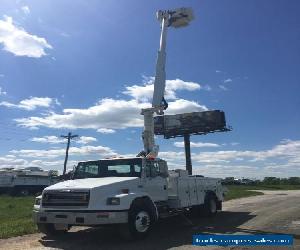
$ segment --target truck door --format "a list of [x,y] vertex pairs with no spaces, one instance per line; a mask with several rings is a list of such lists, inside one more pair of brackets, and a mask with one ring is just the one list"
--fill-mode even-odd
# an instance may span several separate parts
[[150,196],[153,201],[165,201],[168,199],[167,186],[167,180],[165,175],[161,172],[159,164],[161,162],[154,160],[147,160],[145,161],[144,170],[144,181],[143,185],[145,190]]

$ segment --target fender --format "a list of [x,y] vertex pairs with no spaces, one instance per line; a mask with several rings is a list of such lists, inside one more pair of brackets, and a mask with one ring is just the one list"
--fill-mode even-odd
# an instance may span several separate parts
[[211,190],[206,190],[205,193],[205,198],[203,199],[205,199],[209,196],[207,195],[212,195],[216,197],[218,200],[217,196],[215,192]]
[[209,195],[211,195],[215,197],[216,199],[217,210],[222,210],[222,200],[220,200],[215,192],[211,190],[208,190],[204,193],[206,193],[205,196],[204,200],[206,200]]
[[[146,192],[141,192],[137,193],[131,192],[133,193],[123,194],[119,194],[112,196],[120,198],[120,209],[127,210],[129,210],[133,202],[140,199],[145,200],[150,203],[153,208],[155,212],[155,215],[158,219],[158,213],[157,208],[155,204]],[[117,208],[119,206],[113,206]]]

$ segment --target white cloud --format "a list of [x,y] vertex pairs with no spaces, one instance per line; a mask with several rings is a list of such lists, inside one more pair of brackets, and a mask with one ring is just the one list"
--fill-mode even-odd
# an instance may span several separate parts
[[166,114],[178,114],[182,113],[206,111],[209,109],[204,105],[201,105],[198,103],[194,101],[190,101],[183,99],[178,99],[173,102],[169,102],[168,104],[169,104],[168,108],[165,113]]
[[88,144],[92,142],[96,142],[97,140],[96,138],[87,136],[80,136],[78,140],[76,140],[76,143],[83,144]]
[[100,128],[96,130],[98,131],[97,132],[105,134],[110,134],[115,133],[115,130],[111,129],[104,128]]
[[229,89],[223,85],[219,85],[219,88],[224,91],[227,91]]
[[0,87],[0,97],[2,95],[6,95],[7,93],[7,92],[2,90],[2,87]]
[[36,142],[42,143],[55,144],[64,143],[66,139],[55,136],[45,136],[43,137],[35,137],[31,139],[31,141]]
[[206,85],[203,86],[203,89],[207,91],[211,91],[212,90],[211,86],[210,86],[206,84]]
[[[210,143],[194,142],[190,142],[190,146],[194,148],[212,147],[220,147],[220,145],[215,143]],[[176,142],[175,141],[174,146],[177,147],[183,148],[184,146],[184,142]]]
[[55,99],[47,97],[30,97],[29,99],[25,99],[20,101],[18,104],[14,104],[9,102],[4,101],[0,103],[0,106],[4,106],[10,108],[17,108],[26,110],[30,111],[34,110],[38,107],[49,107],[54,104],[59,105],[61,104]]
[[24,14],[29,15],[30,14],[30,10],[29,6],[22,6],[21,9],[22,10]]
[[[131,87],[126,87],[126,89],[123,93],[128,95],[132,98],[130,100],[106,98],[102,99],[93,106],[83,109],[63,109],[61,113],[51,112],[53,113],[43,115],[17,119],[15,121],[21,126],[29,128],[47,127],[61,129],[59,128],[76,129],[94,129],[101,133],[114,133],[116,129],[124,129],[130,127],[143,127],[143,117],[141,114],[141,109],[151,107],[150,103],[146,101],[151,97],[153,90],[153,85],[147,84],[143,86],[135,85]],[[174,114],[190,112],[203,111],[209,110],[207,107],[196,102],[177,98],[176,93],[177,90],[191,90],[189,91],[200,89],[200,85],[192,82],[185,82],[179,79],[174,80],[167,80],[167,89],[168,95],[171,100],[168,104],[168,108],[165,113],[168,114]],[[14,107],[17,105],[2,102],[2,105]]]
[[15,120],[22,126],[27,127],[37,127],[41,126],[55,128],[66,128],[73,129],[80,128],[103,129],[120,129],[128,127],[138,127],[142,126],[142,117],[140,114],[140,108],[146,105],[142,105],[135,100],[126,101],[126,100],[103,99],[95,105],[85,109],[64,109],[62,114],[52,113],[44,117],[32,117]]
[[4,47],[2,48],[5,50],[12,53],[17,56],[24,56],[36,58],[39,58],[46,55],[45,49],[52,49],[52,46],[47,42],[45,38],[39,37],[35,35],[30,34],[21,27],[16,26],[13,21],[12,17],[4,16],[4,20],[0,20],[0,43],[2,43]]
[[[220,177],[233,176],[238,178],[242,177],[261,178],[265,176],[273,176],[282,177],[299,176],[300,168],[300,140],[284,140],[270,149],[260,151],[240,150],[236,150],[208,152],[203,152],[195,153],[195,148],[192,153],[193,171],[194,174],[201,174],[207,176]],[[62,170],[63,158],[65,154],[65,148],[58,148],[47,150],[30,150],[26,149],[20,150],[14,150],[10,152],[11,154],[0,158],[0,168],[5,167],[18,167],[37,166],[49,169],[55,169]],[[115,151],[107,147],[99,146],[84,146],[80,147],[70,147],[70,158],[79,156],[81,160],[94,160],[118,155]],[[180,168],[185,169],[185,154],[183,151],[177,152],[171,151],[159,152],[159,157],[168,161],[169,169]],[[68,166],[76,165],[78,162],[72,159],[68,162]],[[128,154],[122,156],[133,157],[136,154]]]
[[11,158],[16,158],[16,156],[15,155],[11,155],[9,154],[4,157]]
[[[25,160],[21,158],[11,157],[5,156],[7,157],[0,157],[0,170],[3,168],[15,168],[20,169],[18,168],[33,167],[40,167],[44,169],[49,169],[58,170],[62,173],[63,163],[64,162],[63,158],[59,160],[43,160],[39,159]],[[68,162],[68,166],[70,167],[77,164],[77,161],[69,160]]]
[[22,166],[27,163],[27,161],[23,159],[16,159],[13,157],[0,157],[0,167],[5,168],[12,168],[20,166]]
[[[300,168],[300,140],[291,141],[293,140],[283,140],[277,145],[267,150],[258,151],[242,150],[232,150],[224,151],[226,150],[208,152],[192,153],[192,158],[194,173],[201,174],[208,176],[224,177],[224,176],[247,177],[253,177],[276,176],[280,177],[299,176]],[[170,167],[173,168],[185,168],[185,156],[184,152],[179,152],[168,151],[164,152],[160,152],[159,156],[167,160]]]
[[[150,77],[144,84],[143,86],[139,85],[127,86],[126,89],[123,93],[124,94],[129,95],[136,99],[142,102],[146,102],[150,100],[151,100],[153,94],[154,88],[154,78]],[[176,91],[181,90],[193,91],[198,90],[202,88],[200,84],[193,82],[187,82],[180,79],[177,79],[173,80],[166,80],[165,99],[170,100],[172,100],[177,99],[176,92]],[[206,90],[207,91],[209,86],[207,84]]]
[[230,78],[227,79],[226,80],[225,78],[224,83],[228,83],[234,81]]
[[[10,151],[11,153],[20,156],[18,157],[31,158],[42,158],[51,159],[60,157],[65,155],[65,147],[60,149],[40,150],[30,149],[14,150]],[[69,151],[70,155],[81,156],[93,155],[97,155],[98,158],[106,157],[116,155],[116,154],[113,150],[108,147],[100,146],[84,146],[80,147],[70,147]]]
[[66,37],[67,38],[71,36],[69,34],[65,32],[61,32],[60,34],[62,37]]
[[[62,114],[52,113],[49,115],[42,117],[33,117],[16,119],[16,122],[21,126],[29,128],[45,127],[75,129],[79,128],[86,129],[95,129],[101,133],[110,133],[117,129],[122,129],[130,127],[143,127],[143,118],[140,113],[142,108],[150,107],[150,103],[140,103],[135,100],[128,100],[103,99],[95,105],[86,109],[64,109]],[[166,114],[174,114],[207,110],[206,106],[198,104],[197,102],[189,101],[182,99],[178,99],[173,102],[170,102]]]
[[220,70],[215,70],[216,73],[222,73],[222,71]]
[[[61,137],[55,136],[45,136],[41,137],[35,137],[30,140],[34,142],[35,142],[51,144],[56,144],[65,143],[66,141],[66,139]],[[73,141],[79,144],[88,144],[92,142],[96,142],[97,140],[96,138],[88,136],[81,136],[77,139]]]

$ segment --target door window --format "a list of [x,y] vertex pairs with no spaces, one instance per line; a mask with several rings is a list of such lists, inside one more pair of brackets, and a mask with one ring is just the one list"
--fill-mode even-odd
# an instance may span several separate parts
[[161,173],[159,163],[156,161],[147,161],[146,164],[145,169],[146,177],[150,177],[155,178],[153,177],[161,176]]

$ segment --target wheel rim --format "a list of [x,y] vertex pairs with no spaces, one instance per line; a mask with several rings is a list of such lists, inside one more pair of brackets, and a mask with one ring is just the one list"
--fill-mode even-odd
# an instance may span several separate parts
[[137,231],[142,233],[147,231],[149,229],[150,223],[150,218],[149,214],[145,211],[140,211],[136,216],[135,222],[135,226]]
[[217,209],[216,207],[216,203],[215,199],[210,199],[210,207],[211,213],[215,213]]

